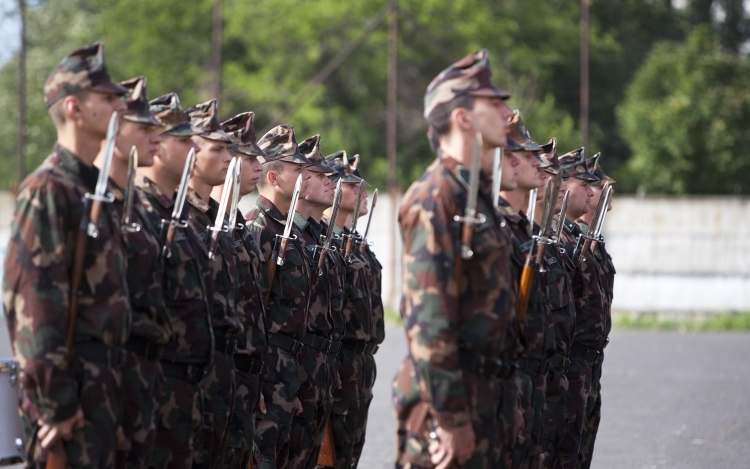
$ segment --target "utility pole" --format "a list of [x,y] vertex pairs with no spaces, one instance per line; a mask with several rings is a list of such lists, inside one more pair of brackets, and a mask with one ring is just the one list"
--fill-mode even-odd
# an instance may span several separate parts
[[18,98],[18,111],[19,115],[18,126],[18,177],[15,188],[15,192],[25,178],[26,174],[25,149],[26,137],[26,50],[27,46],[26,39],[26,0],[18,0],[18,4],[21,23],[20,36],[19,71]]
[[211,89],[214,98],[221,100],[222,84],[222,47],[223,27],[222,0],[215,0],[213,12],[212,39],[212,52],[211,65],[213,77]]
[[589,143],[589,25],[590,21],[589,14],[591,0],[581,0],[581,26],[580,49],[580,121],[582,137],[582,145],[588,149]]
[[399,192],[397,174],[397,97],[398,85],[397,80],[398,50],[398,0],[390,0],[390,14],[388,32],[388,56],[387,79],[387,117],[386,140],[386,153],[388,164],[388,176],[387,181],[388,191],[391,207],[390,215],[391,257],[390,291],[387,304],[391,307],[395,304],[396,297],[398,289],[396,272],[398,272],[396,224],[396,217],[398,205]]

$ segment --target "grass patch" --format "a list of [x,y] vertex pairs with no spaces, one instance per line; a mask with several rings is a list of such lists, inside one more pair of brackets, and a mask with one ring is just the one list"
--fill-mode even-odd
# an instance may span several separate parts
[[681,315],[658,313],[614,313],[612,319],[614,328],[621,329],[660,330],[696,331],[750,331],[750,313],[689,314]]
[[398,311],[393,309],[385,309],[385,321],[387,325],[394,326],[399,326],[403,325],[403,322]]

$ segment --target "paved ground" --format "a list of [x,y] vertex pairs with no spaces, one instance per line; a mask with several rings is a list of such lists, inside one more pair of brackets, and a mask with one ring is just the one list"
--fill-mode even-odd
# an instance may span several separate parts
[[[615,331],[606,353],[602,382],[603,390],[603,418],[592,466],[597,469],[698,469],[749,468],[750,462],[750,334],[722,333],[694,333],[631,331]],[[361,468],[392,468],[393,440],[393,414],[390,402],[390,382],[406,350],[403,330],[390,329],[385,344],[377,354],[379,373]]]

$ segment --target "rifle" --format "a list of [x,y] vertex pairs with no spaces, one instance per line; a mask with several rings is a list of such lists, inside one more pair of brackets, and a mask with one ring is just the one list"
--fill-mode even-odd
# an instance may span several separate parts
[[600,235],[610,198],[612,187],[608,181],[603,187],[597,206],[595,210],[589,230],[586,235],[580,234],[576,248],[573,254],[573,260],[579,259],[586,262],[585,253],[590,250],[592,241],[597,240]]
[[[561,208],[558,218],[558,223],[554,237],[552,242],[562,244],[562,232],[564,228],[564,221],[566,216],[569,198],[569,190],[566,190],[562,201]],[[560,253],[565,253],[564,246],[560,248]]]
[[501,190],[502,166],[502,158],[504,150],[502,147],[497,147],[495,150],[493,166],[492,187],[493,207],[497,210],[499,207],[499,194]]
[[283,266],[286,249],[289,239],[296,239],[296,236],[290,236],[293,224],[294,215],[301,190],[302,175],[299,175],[296,182],[283,233],[283,235],[276,235],[273,249],[269,261],[268,270],[269,274],[268,291],[264,299],[264,305],[267,305],[270,297],[271,290],[277,267],[278,266]]
[[[548,178],[545,188],[545,199],[542,214],[539,234],[537,237],[538,244],[536,258],[536,263],[540,268],[540,272],[543,272],[543,265],[544,253],[546,249],[546,245],[553,243],[551,230],[553,218],[555,213],[556,203],[560,186],[562,182],[562,172],[560,171],[552,178]],[[530,222],[533,224],[533,220]]]
[[357,221],[359,217],[360,206],[362,197],[364,180],[361,180],[358,185],[358,192],[356,200],[353,214],[351,232],[348,236],[344,257],[348,259],[350,255],[351,250],[355,236],[356,231]]
[[[88,237],[97,238],[99,234],[97,223],[104,203],[112,203],[115,199],[107,190],[111,163],[113,156],[118,124],[118,112],[113,112],[109,122],[106,140],[104,160],[99,173],[94,194],[86,193],[83,199],[83,214],[77,230],[70,281],[70,295],[68,311],[68,328],[66,338],[67,351],[66,356],[68,366],[72,368],[74,359],[75,341],[75,336],[79,307],[80,289],[84,268],[85,253],[88,241]],[[61,442],[57,441],[49,448],[46,466],[47,469],[67,469],[69,465],[68,456]]]
[[131,233],[140,231],[141,227],[140,224],[131,221],[133,202],[135,187],[135,181],[136,169],[138,165],[138,153],[136,147],[133,146],[130,152],[128,164],[127,184],[126,186],[124,210],[121,223],[121,230],[125,233]]
[[241,159],[239,159],[235,167],[235,175],[232,184],[232,191],[228,226],[229,232],[232,233],[236,229],[242,229],[243,226],[237,224],[237,217],[239,201],[241,197],[240,190],[241,185],[242,169]]
[[317,465],[325,467],[335,467],[336,455],[331,426],[330,425],[330,416],[324,428],[323,437],[317,460]]
[[216,259],[216,251],[218,243],[218,238],[220,233],[230,231],[224,222],[227,215],[226,211],[229,200],[229,196],[232,190],[233,182],[235,178],[235,170],[238,161],[238,157],[233,157],[226,174],[218,211],[215,218],[214,226],[208,228],[211,233],[208,245],[208,258],[212,260]]
[[325,260],[326,254],[331,248],[331,243],[334,235],[334,231],[342,197],[342,184],[341,179],[339,179],[335,192],[330,218],[328,223],[328,227],[326,235],[320,250],[318,261],[318,274],[320,277],[323,273],[323,267]]
[[363,237],[360,242],[360,253],[364,254],[366,249],[367,243],[367,239],[372,220],[373,212],[377,202],[378,193],[378,189],[375,189],[373,195],[368,212],[368,218]]
[[[189,223],[185,220],[181,220],[182,213],[187,194],[189,181],[192,176],[195,160],[195,150],[191,148],[188,154],[184,165],[180,183],[176,191],[173,205],[173,209],[170,220],[162,220],[162,236],[164,243],[162,250],[162,256],[169,258],[172,254],[170,248],[175,236],[175,232],[177,228],[186,229]],[[166,234],[163,230],[166,225]]]
[[[536,267],[536,258],[534,255],[534,250],[538,239],[532,236],[532,240],[529,252],[526,256],[524,264],[520,276],[517,302],[519,318],[525,319]],[[529,196],[528,215],[530,222],[531,231],[533,231],[533,223],[536,201],[537,189],[530,189]],[[547,184],[549,187],[549,178]]]

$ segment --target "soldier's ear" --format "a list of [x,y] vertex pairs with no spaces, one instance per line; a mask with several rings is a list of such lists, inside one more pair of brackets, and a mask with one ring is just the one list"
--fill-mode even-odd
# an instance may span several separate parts
[[66,121],[74,121],[80,117],[81,113],[81,105],[80,101],[75,95],[70,95],[63,98],[62,106]]
[[466,109],[462,107],[458,107],[451,111],[451,119],[452,125],[457,127],[460,130],[465,132],[474,130],[473,119],[473,115]]

